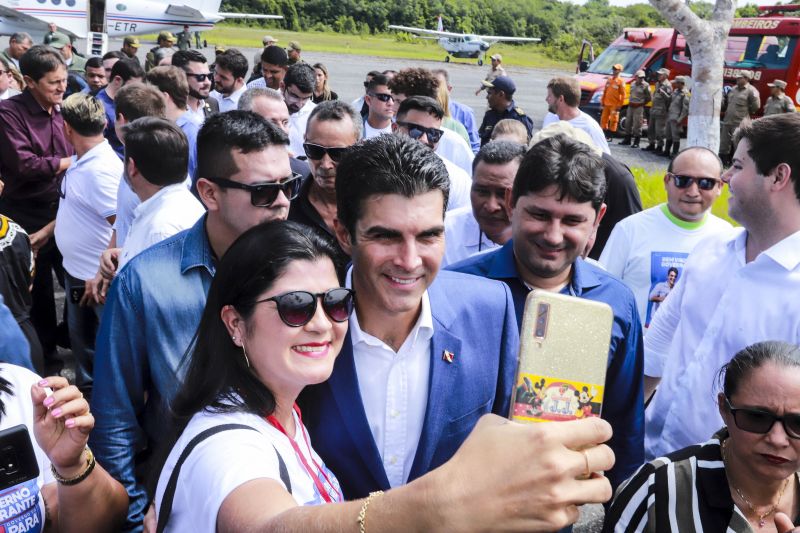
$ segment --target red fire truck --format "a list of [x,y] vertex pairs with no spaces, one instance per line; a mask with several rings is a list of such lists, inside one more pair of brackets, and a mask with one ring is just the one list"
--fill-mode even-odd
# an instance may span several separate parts
[[[800,82],[800,52],[796,53],[800,36],[800,5],[760,6],[760,16],[753,18],[738,18],[733,21],[726,46],[724,72],[724,85],[726,89],[734,85],[737,76],[743,69],[754,71],[752,83],[759,91],[763,105],[770,93],[767,84],[776,79],[787,81],[786,94],[798,104],[798,89]],[[691,75],[691,51],[678,31],[671,28],[626,28],[621,35],[595,59],[591,43],[585,42],[579,57],[577,78],[581,85],[581,109],[599,119],[601,108],[600,102],[606,78],[611,75],[611,66],[619,62],[624,67],[621,75],[628,83],[632,82],[636,71],[644,69],[651,83],[655,81],[656,71],[663,67],[669,68],[671,78],[680,75]]]

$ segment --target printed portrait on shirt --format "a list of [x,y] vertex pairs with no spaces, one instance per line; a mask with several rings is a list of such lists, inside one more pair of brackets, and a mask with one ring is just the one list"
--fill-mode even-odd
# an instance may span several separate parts
[[682,271],[688,254],[687,253],[665,252],[660,252],[656,251],[651,253],[651,284],[648,299],[645,323],[645,327],[648,327],[654,315],[664,300],[674,287],[680,277]]

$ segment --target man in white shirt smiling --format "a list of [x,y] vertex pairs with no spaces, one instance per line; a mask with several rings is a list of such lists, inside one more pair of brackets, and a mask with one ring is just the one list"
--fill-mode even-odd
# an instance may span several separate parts
[[203,207],[185,186],[188,164],[188,142],[185,135],[177,125],[165,119],[152,117],[144,117],[134,121],[124,127],[123,132],[125,139],[125,179],[141,202],[134,211],[135,216],[119,259],[119,270],[133,257],[145,249],[193,225],[204,212]]
[[244,55],[236,49],[230,49],[216,56],[214,67],[214,78],[215,90],[209,94],[219,102],[219,113],[237,109],[238,101],[246,89],[245,80],[248,73],[248,62]]
[[722,180],[730,186],[729,215],[745,227],[718,234],[700,243],[689,257],[680,278],[655,315],[645,338],[645,381],[649,390],[660,384],[646,412],[645,454],[650,459],[704,440],[722,425],[713,390],[717,371],[741,349],[760,340],[779,340],[800,344],[800,229],[800,114],[783,114],[766,117],[741,126],[736,137],[737,144],[732,167],[723,174]]
[[347,282],[355,291],[355,311],[350,320],[350,330],[329,381],[306,389],[301,398],[303,414],[314,448],[337,475],[347,499],[363,497],[373,491],[402,485],[441,465],[453,455],[482,414],[493,412],[507,416],[516,365],[518,338],[513,303],[507,288],[498,282],[439,270],[444,249],[444,213],[450,186],[445,165],[431,150],[404,136],[382,135],[352,146],[337,166],[336,190],[338,207],[335,228],[340,245],[353,259]]

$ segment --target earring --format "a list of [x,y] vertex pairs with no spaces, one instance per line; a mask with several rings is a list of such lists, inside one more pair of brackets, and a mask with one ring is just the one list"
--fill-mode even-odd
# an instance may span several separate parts
[[245,349],[244,343],[242,343],[242,349],[246,364],[249,369],[251,367],[250,362]]
[[236,336],[232,336],[231,338],[234,343],[235,343],[237,339]]

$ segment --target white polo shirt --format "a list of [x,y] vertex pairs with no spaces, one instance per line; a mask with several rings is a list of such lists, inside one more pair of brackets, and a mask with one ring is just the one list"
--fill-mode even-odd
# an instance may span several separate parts
[[500,245],[491,240],[486,234],[482,232],[477,221],[473,215],[472,205],[448,211],[445,217],[445,251],[441,267],[443,268],[479,253],[484,253],[498,248]]

